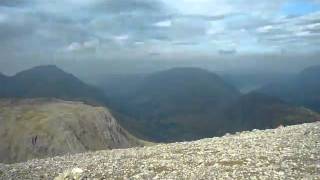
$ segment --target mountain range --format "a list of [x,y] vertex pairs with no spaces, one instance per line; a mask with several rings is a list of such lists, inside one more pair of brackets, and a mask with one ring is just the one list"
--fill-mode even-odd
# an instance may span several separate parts
[[[228,83],[216,74],[200,68],[175,68],[147,75],[139,79],[139,84],[131,89],[128,85],[125,93],[114,93],[109,99],[113,108],[121,114],[120,120],[124,127],[125,127],[137,136],[149,139],[153,141],[178,141],[199,139],[207,137],[220,136],[226,133],[246,130],[257,129],[274,128],[281,125],[288,125],[319,120],[320,115],[306,108],[297,106],[279,98],[258,92],[243,94],[238,91],[232,84]],[[108,95],[108,89],[113,89],[110,86],[106,87],[102,87]],[[126,84],[125,77],[121,83]],[[115,86],[114,89],[120,86]]]
[[[146,75],[130,78],[122,77],[112,83],[102,83],[99,89],[83,82],[71,74],[67,73],[55,66],[50,65],[37,67],[18,73],[11,77],[0,75],[0,97],[6,100],[18,100],[43,98],[58,99],[69,101],[81,101],[87,104],[107,107],[120,125],[138,138],[158,142],[166,142],[192,140],[216,136],[221,136],[225,134],[244,130],[274,128],[281,125],[288,125],[318,121],[319,114],[309,109],[317,110],[310,103],[305,105],[285,100],[280,97],[261,92],[257,92],[242,94],[239,90],[215,73],[199,68],[175,68]],[[317,101],[317,78],[317,68],[311,68],[302,72],[299,78],[304,80],[285,81],[296,85],[298,81],[309,88],[304,93],[310,96],[311,100]],[[71,111],[70,113],[76,120],[78,111]],[[2,117],[2,121],[6,121],[6,117]],[[35,107],[30,105],[30,109]]]

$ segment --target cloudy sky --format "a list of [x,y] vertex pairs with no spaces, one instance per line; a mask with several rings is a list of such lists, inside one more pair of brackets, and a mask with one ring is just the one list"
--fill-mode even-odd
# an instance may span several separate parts
[[0,70],[5,71],[11,68],[21,67],[29,61],[48,62],[75,60],[94,61],[115,61],[140,59],[147,60],[164,60],[181,61],[189,59],[223,59],[227,57],[270,57],[275,56],[279,59],[289,56],[318,57],[320,49],[320,0],[315,0],[0,0]]

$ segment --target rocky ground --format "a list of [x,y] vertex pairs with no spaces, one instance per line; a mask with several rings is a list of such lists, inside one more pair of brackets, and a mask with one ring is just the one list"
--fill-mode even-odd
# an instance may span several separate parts
[[0,179],[54,179],[58,180],[63,179],[99,179],[206,179],[315,179],[320,179],[320,122],[315,123],[299,125],[272,130],[245,132],[229,135],[219,138],[204,139],[198,141],[167,144],[161,144],[148,147],[119,150],[110,150],[57,157],[46,159],[27,161],[29,162],[9,165],[0,165]]

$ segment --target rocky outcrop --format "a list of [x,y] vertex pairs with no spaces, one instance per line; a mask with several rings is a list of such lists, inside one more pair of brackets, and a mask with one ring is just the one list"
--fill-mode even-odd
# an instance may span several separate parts
[[118,148],[125,148],[142,145],[143,142],[133,137],[120,126],[109,110],[103,107],[95,107],[78,102],[65,101],[54,99],[30,99],[20,100],[8,99],[6,100],[0,100],[0,162],[5,163],[19,162],[35,158],[42,158],[66,154],[67,153],[77,153],[89,151]]
[[185,142],[169,144],[162,144],[148,147],[117,150],[111,150],[64,156],[40,160],[33,160],[25,163],[10,165],[0,165],[0,179],[71,179],[69,178],[80,179],[319,179],[320,175],[320,122],[284,127],[280,127],[273,130],[255,130],[252,132],[244,132],[226,136],[219,138],[205,139],[192,142]]

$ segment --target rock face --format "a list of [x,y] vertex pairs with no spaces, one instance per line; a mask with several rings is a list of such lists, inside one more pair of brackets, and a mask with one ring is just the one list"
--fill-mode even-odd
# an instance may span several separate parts
[[142,145],[142,141],[135,138],[125,131],[117,122],[108,109],[101,107],[94,107],[78,102],[65,101],[54,99],[34,99],[18,100],[8,99],[6,100],[0,100],[0,162],[5,163],[19,162],[35,158],[42,158],[65,154],[116,148],[125,148]]
[[38,160],[34,160],[24,163],[9,165],[0,165],[0,179],[54,179],[66,179],[70,177],[78,177],[90,179],[206,179],[319,179],[320,175],[320,122],[278,128],[273,130],[255,130],[252,132],[244,132],[233,135],[229,135],[219,138],[205,139],[192,142],[185,142],[169,144],[162,144],[148,147],[119,150],[103,151],[57,157],[49,159]]

